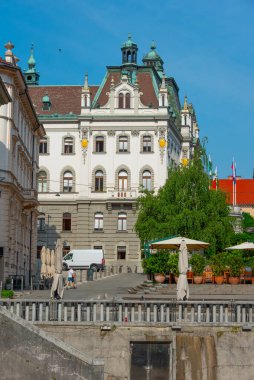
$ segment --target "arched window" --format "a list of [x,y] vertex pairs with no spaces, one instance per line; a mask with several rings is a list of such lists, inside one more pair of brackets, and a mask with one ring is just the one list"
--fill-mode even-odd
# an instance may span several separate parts
[[119,107],[120,109],[124,108],[124,94],[123,93],[119,93]]
[[104,137],[102,136],[97,136],[95,140],[95,151],[98,152],[104,152]]
[[44,171],[40,171],[38,174],[38,192],[46,192],[47,190],[47,173]]
[[44,137],[40,139],[39,150],[39,154],[47,154],[48,152],[48,142],[47,137]]
[[119,136],[119,152],[128,152],[128,137],[126,136]]
[[151,176],[151,172],[147,170],[145,170],[142,175],[142,185],[145,190],[147,190],[151,191],[151,180],[152,180]]
[[165,105],[165,95],[162,95],[162,107],[166,106]]
[[127,229],[127,217],[126,213],[119,213],[118,216],[118,231],[126,231]]
[[69,213],[63,213],[62,228],[63,231],[71,231],[71,214]]
[[152,150],[152,140],[151,136],[143,136],[143,152],[151,152]]
[[127,62],[131,62],[131,55],[132,57],[131,51],[128,51],[127,54]]
[[126,93],[125,98],[125,108],[130,108],[130,93]]
[[103,229],[103,213],[99,212],[97,212],[96,214],[95,212],[94,219],[94,230],[98,231],[102,231]]
[[65,138],[64,139],[64,154],[72,154],[74,151],[74,142],[72,137],[67,137]]
[[73,176],[71,172],[69,171],[65,171],[63,175],[63,192],[72,192],[73,184]]
[[95,176],[95,191],[101,192],[102,190],[103,192],[103,172],[101,170],[97,170],[99,171],[96,171]]
[[128,182],[128,175],[126,171],[125,170],[121,170],[118,174],[118,189],[121,190],[127,190]]

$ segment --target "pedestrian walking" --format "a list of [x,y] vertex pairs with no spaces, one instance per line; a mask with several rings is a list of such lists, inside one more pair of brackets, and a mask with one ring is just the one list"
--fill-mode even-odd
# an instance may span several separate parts
[[68,273],[67,284],[67,290],[69,287],[73,287],[74,279],[73,275],[74,271],[70,266]]

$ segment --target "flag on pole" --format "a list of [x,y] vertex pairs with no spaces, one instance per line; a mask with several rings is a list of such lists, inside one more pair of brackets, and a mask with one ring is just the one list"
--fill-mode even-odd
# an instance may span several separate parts
[[232,171],[232,175],[233,191],[233,206],[237,205],[236,204],[236,163],[234,159],[234,157],[232,163],[231,167]]
[[212,187],[212,189],[217,190],[218,188],[218,172],[217,165],[213,174]]
[[232,166],[231,164],[232,172],[232,179],[234,183],[235,185],[236,183],[236,164],[234,160],[234,159],[233,157]]

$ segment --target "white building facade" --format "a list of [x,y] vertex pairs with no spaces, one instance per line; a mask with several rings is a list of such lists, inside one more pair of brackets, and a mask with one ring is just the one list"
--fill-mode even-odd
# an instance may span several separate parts
[[0,84],[2,95],[0,95],[0,212],[0,280],[3,281],[6,277],[11,276],[15,279],[23,277],[24,285],[28,285],[31,277],[35,272],[37,237],[36,223],[38,214],[36,209],[38,205],[37,190],[38,151],[39,143],[45,132],[37,117],[27,90],[27,86],[21,71],[17,64],[18,60],[12,53],[13,46],[9,41],[6,45],[5,59],[0,59]]
[[[149,53],[144,57],[142,66],[137,64],[137,46],[130,37],[122,46],[122,66],[108,66],[103,80],[99,86],[89,86],[87,74],[83,86],[40,86],[36,83],[30,83],[29,90],[39,118],[43,124],[47,134],[41,141],[38,179],[40,207],[40,214],[38,222],[38,251],[43,244],[53,247],[57,237],[63,238],[65,251],[76,248],[104,248],[106,263],[113,263],[140,270],[141,248],[134,227],[137,216],[137,199],[144,189],[157,192],[167,179],[169,166],[178,166],[182,159],[189,159],[198,138],[195,113],[190,111],[186,99],[183,111],[180,105],[177,85],[173,78],[166,76],[163,71],[163,61],[157,53],[153,44]],[[189,114],[186,124],[182,126],[183,113]]]

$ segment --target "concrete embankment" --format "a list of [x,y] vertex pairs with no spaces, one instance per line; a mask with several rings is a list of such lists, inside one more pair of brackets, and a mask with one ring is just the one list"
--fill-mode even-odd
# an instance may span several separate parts
[[92,360],[72,346],[68,345],[30,323],[25,321],[6,310],[0,307],[0,361],[1,365],[0,376],[1,380],[78,380],[103,380],[103,361],[98,359]]

